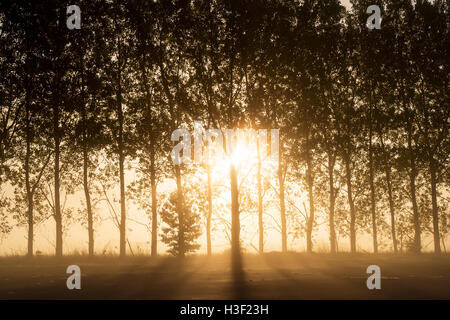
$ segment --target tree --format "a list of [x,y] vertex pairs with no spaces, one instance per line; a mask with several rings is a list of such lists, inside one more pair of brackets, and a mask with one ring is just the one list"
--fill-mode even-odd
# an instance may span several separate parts
[[130,76],[130,65],[131,43],[134,31],[130,27],[130,21],[131,17],[126,4],[119,1],[114,1],[110,6],[105,4],[102,8],[106,13],[103,17],[101,27],[107,30],[112,30],[114,37],[105,39],[104,48],[107,59],[104,60],[104,67],[99,70],[104,81],[105,87],[107,109],[107,120],[108,136],[113,142],[107,145],[107,153],[117,159],[119,183],[120,205],[119,233],[120,235],[119,244],[120,256],[124,257],[126,253],[127,238],[126,233],[127,214],[126,209],[126,197],[125,164],[130,151],[129,140],[129,136],[133,124],[128,115],[127,104],[129,97],[131,81]]
[[[177,206],[179,202],[177,198],[178,196],[178,192],[171,192],[167,198],[162,201],[162,206],[160,210],[161,219],[166,226],[162,228],[163,233],[161,235],[162,241],[169,246],[168,252],[175,256],[181,256],[181,250],[183,250],[183,254],[191,252],[194,252],[200,248],[200,246],[197,242],[197,240],[201,234],[200,222],[201,216],[192,200],[185,192],[183,202],[187,206],[183,209],[185,214],[183,218],[184,227],[180,227],[180,223]],[[179,236],[180,230],[184,230],[184,235],[181,239]],[[185,243],[180,243],[181,240]]]
[[349,15],[346,22],[347,26],[344,35],[344,48],[343,53],[346,58],[346,67],[342,70],[341,77],[342,85],[345,89],[342,99],[342,106],[338,116],[338,131],[340,152],[340,156],[344,170],[346,184],[347,200],[350,216],[349,226],[350,250],[352,253],[356,253],[356,224],[357,214],[355,205],[354,178],[354,172],[357,168],[357,160],[356,156],[360,148],[359,139],[359,126],[362,109],[356,102],[357,96],[357,83],[355,66],[356,62],[357,49],[352,39],[356,36],[356,31],[353,26],[358,24]]
[[14,145],[17,141],[17,136],[21,111],[23,107],[23,94],[20,93],[22,86],[19,69],[22,65],[20,55],[17,50],[21,45],[19,40],[22,35],[15,22],[8,18],[11,8],[0,6],[0,72],[4,75],[3,80],[0,84],[0,204],[0,234],[5,234],[9,232],[11,228],[8,222],[8,215],[7,211],[10,203],[2,189],[10,180],[10,163],[14,158]]
[[82,4],[83,10],[83,29],[69,33],[69,42],[71,46],[73,57],[68,67],[73,76],[72,93],[75,106],[76,117],[72,132],[69,138],[80,152],[74,152],[73,157],[83,163],[79,183],[83,187],[84,196],[85,216],[87,224],[88,238],[88,256],[94,256],[94,224],[95,216],[92,196],[93,180],[95,175],[93,171],[100,165],[98,154],[109,142],[106,133],[106,119],[108,114],[105,109],[106,91],[105,84],[101,77],[101,71],[105,67],[104,62],[107,57],[105,34],[101,23],[96,16],[104,9],[101,3],[97,1],[87,1]]
[[[10,104],[3,125],[1,146],[2,152],[2,169],[5,169],[5,160],[9,158],[10,153],[6,153],[9,140],[12,136],[10,128],[14,128],[18,138],[14,146],[15,156],[11,161],[11,183],[14,187],[14,198],[13,211],[17,213],[13,216],[19,225],[26,224],[28,228],[27,244],[27,254],[30,258],[33,254],[34,225],[45,217],[35,215],[35,196],[40,186],[43,175],[49,164],[52,153],[48,141],[50,124],[48,109],[45,105],[48,101],[46,81],[47,61],[43,53],[43,46],[45,35],[42,31],[42,26],[37,24],[37,17],[42,18],[42,7],[31,2],[24,2],[19,6],[6,6],[1,8],[7,18],[3,23],[2,32],[2,40],[8,40],[11,36],[10,46],[1,46],[5,51],[3,62],[8,61],[9,74],[1,84],[6,85],[4,93],[9,94],[4,101]],[[15,109],[10,109],[17,105],[17,113],[14,121],[10,121]],[[5,110],[2,102],[2,115]],[[32,12],[35,16],[31,17]]]
[[415,91],[414,106],[417,111],[418,145],[427,167],[431,197],[433,234],[434,242],[434,253],[441,254],[440,239],[438,193],[438,187],[443,170],[449,159],[448,153],[449,139],[449,107],[446,93],[449,87],[448,78],[449,63],[445,48],[448,47],[448,24],[443,5],[437,2],[433,4],[428,1],[418,1],[415,8],[414,26],[416,30],[415,35],[411,40],[411,53],[414,65],[418,78],[417,87]]
[[162,143],[170,138],[163,132],[167,119],[163,115],[163,106],[161,102],[162,86],[157,82],[159,65],[157,57],[159,53],[157,49],[157,40],[155,36],[158,26],[158,19],[154,12],[161,9],[152,1],[145,4],[138,2],[130,2],[129,11],[133,18],[133,26],[136,30],[136,45],[133,52],[133,73],[136,77],[137,86],[132,98],[130,107],[133,111],[136,124],[134,135],[135,139],[132,143],[139,161],[138,171],[140,175],[135,185],[140,205],[147,211],[151,211],[151,254],[154,258],[157,254],[157,235],[158,231],[157,206],[157,184],[161,181],[163,170],[168,168],[164,164],[165,158],[162,151],[168,149],[168,143]]
[[417,78],[410,62],[411,52],[411,43],[410,41],[413,37],[412,21],[413,13],[412,3],[408,2],[398,2],[387,5],[387,9],[390,13],[387,20],[385,18],[385,28],[391,29],[395,37],[389,38],[388,46],[392,48],[387,71],[391,76],[390,87],[395,89],[392,92],[396,99],[396,103],[401,111],[399,118],[406,136],[406,143],[402,145],[399,151],[401,157],[404,161],[403,169],[408,173],[409,181],[409,190],[411,202],[414,233],[414,251],[418,253],[422,249],[420,218],[417,200],[417,190],[416,181],[418,174],[418,168],[417,147],[415,143],[417,132],[417,128],[414,123],[415,111],[412,105],[413,92]]

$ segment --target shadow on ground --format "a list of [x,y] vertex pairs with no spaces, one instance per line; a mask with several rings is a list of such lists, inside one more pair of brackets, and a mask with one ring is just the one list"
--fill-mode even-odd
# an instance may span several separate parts
[[[101,257],[90,259],[83,257],[65,257],[58,260],[51,257],[36,257],[31,261],[25,258],[13,257],[0,259],[0,299],[212,299],[450,299],[450,256],[438,257],[426,254],[418,256],[402,255],[365,255],[290,254],[270,253],[263,256],[244,256],[243,269],[236,273],[231,271],[228,255],[219,255],[210,257],[196,256],[188,257],[183,260],[167,257],[153,259],[145,257],[120,259],[112,257]],[[380,265],[382,276],[382,290],[368,290],[366,286],[366,268],[370,265]],[[66,267],[74,264],[81,267],[81,290],[68,290],[66,286]]]

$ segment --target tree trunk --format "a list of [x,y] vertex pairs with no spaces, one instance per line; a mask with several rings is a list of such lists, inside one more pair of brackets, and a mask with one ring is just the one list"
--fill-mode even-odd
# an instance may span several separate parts
[[398,253],[398,243],[396,235],[395,216],[395,209],[392,192],[391,169],[388,159],[388,154],[384,143],[383,136],[381,132],[379,132],[379,135],[384,154],[385,164],[384,168],[385,170],[386,181],[388,194],[389,206],[391,218],[391,234],[393,243],[394,253]]
[[369,132],[369,177],[370,183],[371,205],[372,228],[373,244],[373,249],[374,253],[378,253],[377,229],[376,214],[376,204],[375,195],[374,174],[373,161],[372,138],[373,140],[372,133],[372,120],[370,115],[369,123],[370,121],[369,127],[370,125]]
[[207,248],[207,256],[211,256],[211,227],[212,207],[212,183],[211,178],[212,180],[211,173],[211,169],[209,159],[209,154],[208,156],[207,169],[208,189],[208,209],[206,225]]
[[82,111],[83,133],[83,186],[85,195],[87,215],[88,225],[88,254],[90,257],[94,256],[94,238],[93,215],[89,186],[89,149],[88,132],[87,109],[85,95],[84,63],[82,55],[80,58],[81,79],[82,103]]
[[430,178],[431,187],[432,209],[434,247],[434,253],[438,255],[441,253],[440,240],[439,221],[437,197],[437,184],[436,173],[437,169],[436,167],[437,163],[433,157],[435,148],[434,149],[433,143],[430,143],[429,134],[429,114],[428,110],[426,106],[423,85],[422,86],[422,105],[424,110],[425,120],[424,128],[425,130],[424,135],[428,153],[428,163]]
[[27,209],[28,227],[28,251],[27,253],[28,257],[32,257],[34,252],[33,248],[34,232],[34,225],[33,202],[33,195],[31,190],[30,177],[30,167],[29,167],[31,148],[31,134],[29,124],[29,113],[28,106],[26,106],[26,144],[25,167],[26,192],[27,196],[27,203],[28,211]]
[[155,154],[153,137],[152,136],[150,146],[150,154],[151,186],[152,208],[152,229],[151,256],[156,258],[157,254],[157,222],[158,224],[157,217],[157,192],[156,187],[157,189],[155,166]]
[[118,40],[118,86],[117,97],[118,119],[119,123],[118,142],[119,169],[120,189],[120,203],[121,207],[120,228],[119,232],[120,236],[119,243],[120,257],[125,257],[126,253],[126,214],[125,193],[124,170],[124,162],[123,129],[123,121],[124,123],[123,114],[122,98],[121,77],[121,52],[120,37]]
[[33,216],[34,218],[33,209],[33,197],[30,193],[29,195],[27,190],[28,210],[28,249],[27,254],[28,258],[33,256],[33,251],[34,227],[34,223]]
[[414,234],[414,249],[413,247],[414,252],[419,253],[421,252],[421,235],[419,213],[417,204],[416,193],[416,186],[415,181],[417,173],[416,172],[416,166],[415,162],[414,151],[412,147],[412,130],[410,121],[408,118],[408,148],[410,160],[410,171],[409,175],[410,179],[410,188],[411,198],[413,209]]
[[231,240],[232,262],[232,270],[235,275],[239,275],[242,270],[242,266],[240,244],[240,221],[239,202],[238,179],[237,174],[237,170],[232,163],[230,166],[230,173],[231,195],[231,212],[232,218],[231,225]]
[[433,227],[434,245],[434,249],[436,255],[441,253],[440,243],[439,222],[438,212],[437,193],[436,168],[435,163],[433,158],[430,158],[429,164],[429,168],[431,181],[431,185],[432,207]]
[[328,163],[329,185],[329,218],[330,240],[330,253],[336,253],[336,243],[335,222],[335,204],[336,194],[334,186],[334,174],[335,158],[331,155],[329,150],[328,159]]
[[179,240],[178,238],[179,246],[179,256],[180,258],[184,258],[185,254],[185,250],[184,227],[184,205],[182,188],[181,175],[181,170],[179,165],[175,165],[175,170],[177,189],[177,195],[178,201],[177,205],[179,225]]
[[88,253],[91,258],[94,254],[94,236],[93,219],[93,215],[89,188],[88,173],[88,169],[89,163],[87,146],[85,140],[83,148],[83,183],[85,196],[88,222]]
[[53,109],[53,127],[54,149],[54,191],[55,203],[54,216],[56,224],[56,244],[55,249],[57,257],[61,257],[63,252],[62,225],[62,217],[60,199],[60,153],[59,118],[59,108],[56,104]]
[[278,176],[280,191],[279,197],[280,203],[281,226],[282,253],[283,251],[283,253],[287,252],[287,230],[286,223],[285,200],[285,195],[283,171],[282,156],[282,145],[280,144],[279,156],[278,171]]
[[124,140],[123,136],[124,132],[123,125],[124,127],[124,118],[122,100],[122,62],[121,35],[120,26],[117,25],[115,20],[115,27],[118,35],[117,40],[117,89],[116,93],[117,99],[117,104],[118,122],[119,126],[118,131],[118,138],[117,142],[119,162],[120,197],[120,208],[121,206],[119,231],[120,235],[119,244],[120,257],[126,257],[126,246],[127,242],[126,233],[126,216],[125,189],[124,166],[124,162],[125,158],[124,153]]
[[123,120],[122,97],[121,93],[120,80],[119,80],[118,103],[118,109],[119,131],[118,143],[119,163],[119,168],[120,190],[120,203],[121,207],[120,228],[120,257],[124,257],[126,254],[126,215],[125,192],[124,164],[124,156],[123,133]]
[[257,180],[258,202],[258,219],[259,241],[259,254],[263,254],[264,252],[264,236],[263,213],[263,208],[262,189],[261,164],[261,160],[260,143],[258,138],[257,143],[257,155],[258,159],[257,168]]
[[315,215],[314,198],[313,179],[312,164],[310,152],[309,147],[309,138],[307,141],[308,148],[307,153],[307,170],[306,175],[308,188],[309,208],[309,216],[307,221],[306,236],[307,252],[311,254],[313,247],[312,238],[312,234],[314,222]]
[[346,178],[347,188],[347,192],[348,200],[350,208],[350,245],[351,253],[356,253],[356,217],[353,198],[352,191],[351,176],[350,161],[349,156],[345,157]]
[[393,242],[394,252],[397,253],[398,251],[398,247],[396,235],[395,218],[395,208],[393,200],[392,189],[390,172],[390,168],[387,164],[386,166],[385,173],[386,174],[386,178],[388,193],[389,204],[391,219],[391,233]]

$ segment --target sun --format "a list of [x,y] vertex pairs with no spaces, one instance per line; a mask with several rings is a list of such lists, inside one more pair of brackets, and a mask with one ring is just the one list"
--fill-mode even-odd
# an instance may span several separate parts
[[230,159],[231,164],[232,164],[236,167],[238,167],[249,161],[254,156],[250,147],[251,146],[245,146],[244,143],[243,143],[239,141],[237,145],[234,149],[229,157]]

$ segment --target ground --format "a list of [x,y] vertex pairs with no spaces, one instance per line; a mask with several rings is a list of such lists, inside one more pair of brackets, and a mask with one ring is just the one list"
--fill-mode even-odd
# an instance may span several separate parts
[[[92,259],[81,256],[70,256],[59,259],[51,257],[36,257],[31,260],[23,257],[10,257],[0,258],[0,299],[233,299],[237,298],[250,299],[443,299],[450,299],[450,256],[446,255],[438,257],[430,254],[412,255],[317,254],[287,253],[269,253],[262,256],[244,256],[244,279],[237,284],[230,273],[229,257],[225,254],[210,257],[200,256],[186,257],[183,262],[173,257],[162,257],[155,259],[147,257],[131,257],[124,259],[113,257],[96,257]],[[67,265],[78,265],[81,269],[81,290],[68,290],[66,286],[67,276],[66,271]],[[367,277],[366,270],[369,265],[378,265],[381,269],[381,290],[368,290],[366,284]]]

